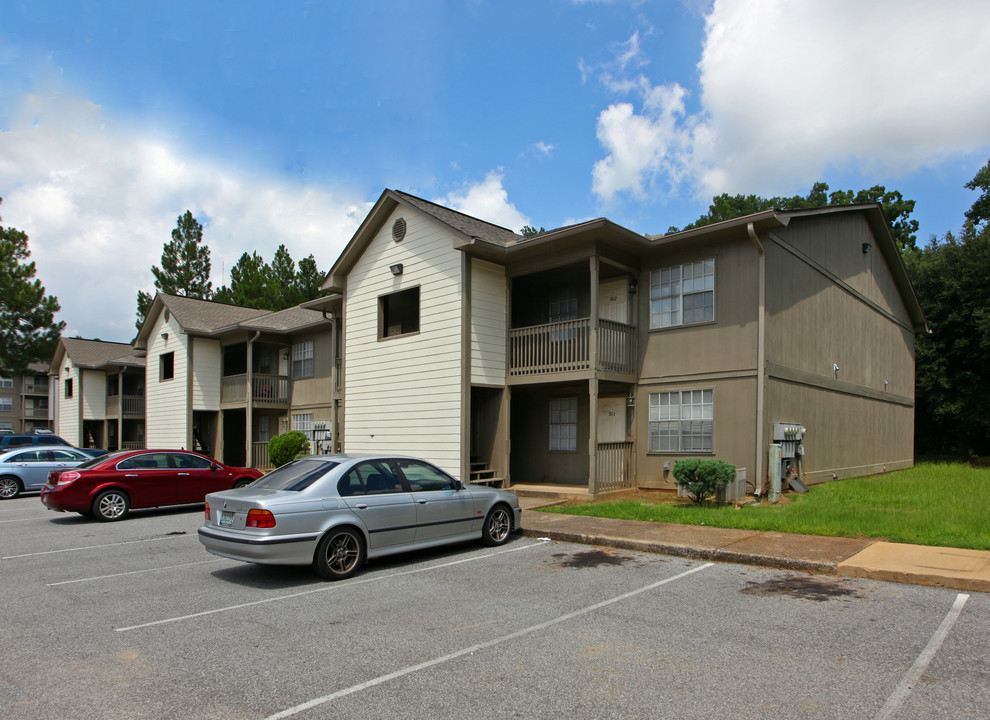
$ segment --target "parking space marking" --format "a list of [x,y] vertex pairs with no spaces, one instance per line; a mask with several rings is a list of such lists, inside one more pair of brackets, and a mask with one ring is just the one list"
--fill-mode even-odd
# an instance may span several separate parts
[[161,537],[137,540],[123,541],[98,545],[84,546],[54,550],[34,552],[0,557],[0,560],[5,560],[68,552],[73,552],[132,544],[158,541],[171,539],[182,538],[187,539],[191,538],[198,539],[195,535],[184,535],[169,535]]
[[36,516],[38,517],[21,518],[10,520],[0,520],[0,524],[3,524],[19,522],[35,521],[44,517],[45,516]]
[[950,610],[927,645],[908,672],[902,679],[876,717],[876,720],[886,720],[893,717],[922,675],[940,648],[957,619],[970,596],[964,593],[959,593],[956,598]]
[[118,573],[92,577],[49,583],[45,587],[51,587],[63,585],[107,579],[149,572],[155,572],[197,565],[222,562],[224,558],[217,558],[208,560],[169,566],[147,568],[139,570]]
[[427,661],[382,675],[367,681],[309,701],[269,716],[266,720],[280,720],[331,701],[440,664],[531,634],[595,611],[684,578],[714,565],[709,562],[643,587],[594,604],[512,633]]
[[395,572],[384,575],[324,585],[316,588],[259,600],[214,609],[171,618],[163,619],[126,627],[114,628],[115,632],[125,632],[154,626],[179,622],[209,615],[291,599],[312,594],[346,589],[355,585],[386,581],[400,576],[416,574],[492,557],[503,554],[540,547],[546,544],[550,540],[542,540],[535,543],[519,547],[513,547],[470,558],[466,558],[412,570]]

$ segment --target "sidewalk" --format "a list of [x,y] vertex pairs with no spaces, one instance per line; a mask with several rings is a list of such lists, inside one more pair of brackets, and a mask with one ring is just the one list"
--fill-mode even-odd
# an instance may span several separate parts
[[918,584],[969,591],[990,592],[990,552],[885,542],[866,538],[842,538],[609,519],[538,512],[532,510],[554,501],[533,497],[521,497],[523,534],[527,536],[709,560],[739,563],[833,575]]

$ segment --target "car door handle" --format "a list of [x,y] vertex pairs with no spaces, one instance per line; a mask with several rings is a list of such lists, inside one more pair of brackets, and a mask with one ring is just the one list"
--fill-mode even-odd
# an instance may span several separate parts
[[138,474],[136,473],[129,473],[124,475],[126,476],[124,477],[138,477]]
[[428,501],[426,499],[418,498],[417,499],[417,503],[420,504],[427,504]]
[[177,474],[180,476],[187,476],[190,474],[186,472],[181,472]]
[[367,509],[368,505],[364,503],[360,503],[355,506],[357,510],[358,509]]

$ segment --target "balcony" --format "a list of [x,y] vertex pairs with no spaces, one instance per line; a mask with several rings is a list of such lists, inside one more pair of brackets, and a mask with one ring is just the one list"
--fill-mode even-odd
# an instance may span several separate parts
[[[145,414],[145,397],[142,395],[115,395],[107,397],[107,417],[143,418]],[[124,413],[121,415],[121,407]]]
[[[290,399],[290,381],[288,376],[267,374],[253,374],[251,378],[250,399],[254,406],[288,406]],[[249,399],[247,374],[239,374],[222,378],[221,389],[221,405],[246,405]]]
[[598,337],[596,358],[592,369],[591,344],[591,318],[578,319],[513,329],[509,331],[509,376],[516,377],[579,371],[597,370],[622,374],[634,374],[636,369],[636,328],[630,325],[603,319],[598,320]]
[[29,382],[24,384],[24,395],[42,395],[47,396],[49,391],[49,383],[37,383]]

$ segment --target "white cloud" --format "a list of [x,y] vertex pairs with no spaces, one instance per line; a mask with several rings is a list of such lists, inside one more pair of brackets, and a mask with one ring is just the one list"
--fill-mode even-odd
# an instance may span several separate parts
[[534,143],[533,148],[539,156],[548,157],[552,156],[553,152],[556,148],[556,146],[552,144],[541,141]]
[[833,170],[899,175],[990,145],[990,76],[981,69],[990,66],[985,4],[979,1],[953,0],[937,4],[898,0],[811,2],[716,0],[706,19],[706,36],[700,59],[700,110],[685,113],[685,91],[678,83],[655,84],[641,72],[629,76],[622,69],[641,67],[642,40],[636,35],[614,49],[616,60],[599,70],[599,79],[609,90],[638,98],[639,111],[629,102],[614,103],[599,114],[597,134],[606,156],[593,167],[593,191],[607,202],[619,194],[654,198],[676,192],[682,182],[702,199],[721,192],[786,193],[799,190]]
[[163,244],[168,241],[178,216],[189,208],[204,226],[204,238],[211,251],[214,287],[228,281],[230,268],[243,251],[256,251],[269,260],[280,243],[284,243],[296,261],[312,253],[321,269],[328,269],[369,209],[366,203],[319,188],[296,185],[249,172],[226,161],[194,155],[143,136],[139,130],[118,127],[103,109],[85,100],[59,95],[45,97],[34,95],[11,107],[9,129],[0,132],[0,213],[5,223],[29,234],[31,255],[46,291],[59,297],[67,334],[121,341],[133,338],[137,290],[154,291],[150,266],[159,264]]
[[500,170],[489,171],[482,182],[469,186],[461,192],[453,192],[435,202],[452,208],[458,211],[517,232],[523,227],[530,224],[529,218],[518,210],[508,199],[508,194],[502,185],[503,176]]

